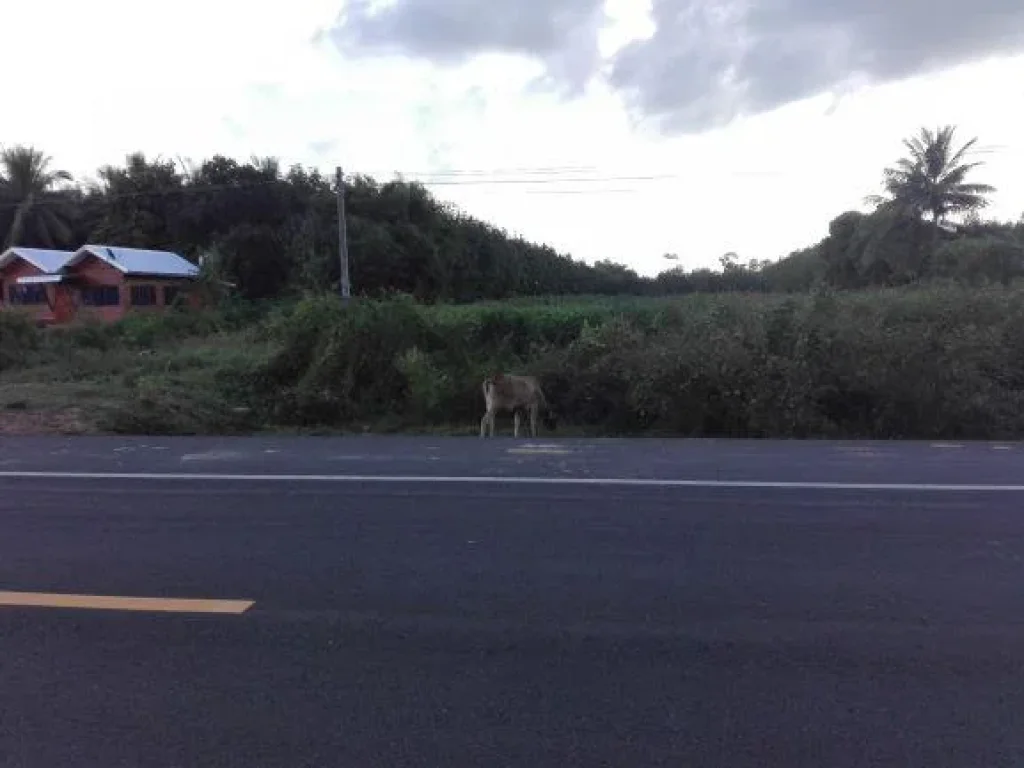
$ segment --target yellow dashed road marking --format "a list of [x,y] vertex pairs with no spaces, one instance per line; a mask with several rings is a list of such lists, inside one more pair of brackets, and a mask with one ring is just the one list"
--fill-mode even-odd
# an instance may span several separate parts
[[252,600],[233,600],[133,597],[0,591],[0,607],[17,607],[83,609],[116,611],[233,614],[242,614],[254,604]]

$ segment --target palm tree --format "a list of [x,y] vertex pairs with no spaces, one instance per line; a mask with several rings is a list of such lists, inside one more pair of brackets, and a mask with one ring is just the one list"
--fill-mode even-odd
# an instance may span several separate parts
[[884,186],[886,195],[872,195],[865,200],[871,205],[907,210],[919,217],[928,213],[936,237],[944,218],[950,214],[964,214],[978,211],[988,205],[987,195],[995,191],[991,185],[965,182],[968,174],[983,163],[979,161],[967,162],[968,157],[974,148],[978,138],[971,139],[958,148],[954,146],[955,126],[948,125],[933,131],[923,127],[917,135],[902,142],[909,154],[884,171]]
[[72,181],[72,177],[67,171],[50,169],[51,158],[35,148],[20,145],[0,150],[0,205],[13,211],[5,241],[6,247],[19,244],[27,235],[34,244],[50,247],[67,242],[72,235],[67,221],[70,217],[67,204],[55,191],[59,183]]

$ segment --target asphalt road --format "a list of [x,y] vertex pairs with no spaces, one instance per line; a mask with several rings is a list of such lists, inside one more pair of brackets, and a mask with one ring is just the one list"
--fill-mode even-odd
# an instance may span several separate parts
[[[0,592],[253,600],[248,612],[225,615],[0,606],[0,767],[37,768],[60,766],[711,766],[1015,766],[1024,763],[1024,493],[1024,447],[993,445],[415,439],[411,438],[156,440],[38,438],[0,441]],[[702,481],[693,486],[576,483],[615,477]],[[363,475],[358,482],[331,482],[324,475]],[[559,482],[502,483],[512,475]]]
[[185,438],[49,437],[0,439],[0,473],[31,471],[121,473],[145,472],[166,473],[323,474],[454,477],[665,478],[725,481],[851,482],[868,483],[1024,483],[1024,445],[1019,443],[857,442],[720,440],[601,439],[443,438],[369,436],[345,438]]

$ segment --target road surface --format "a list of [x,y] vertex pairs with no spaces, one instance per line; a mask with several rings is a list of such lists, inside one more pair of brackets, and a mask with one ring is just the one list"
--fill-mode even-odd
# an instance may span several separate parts
[[701,766],[1012,766],[1024,761],[1024,445],[380,438],[296,439],[21,438],[0,440],[0,767],[49,768],[53,766]]

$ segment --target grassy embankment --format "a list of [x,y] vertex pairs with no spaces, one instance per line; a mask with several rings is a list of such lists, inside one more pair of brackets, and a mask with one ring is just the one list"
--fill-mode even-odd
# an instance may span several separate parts
[[262,431],[373,431],[476,432],[483,405],[478,383],[486,373],[499,369],[539,373],[568,433],[809,437],[941,438],[1008,438],[1024,434],[1024,287],[972,289],[934,285],[910,290],[803,296],[701,295],[675,299],[553,299],[457,306],[418,306],[408,301],[358,302],[345,311],[333,297],[316,297],[266,308],[234,306],[204,313],[132,318],[112,327],[90,326],[39,331],[6,314],[0,315],[0,431],[38,431],[214,434]]

